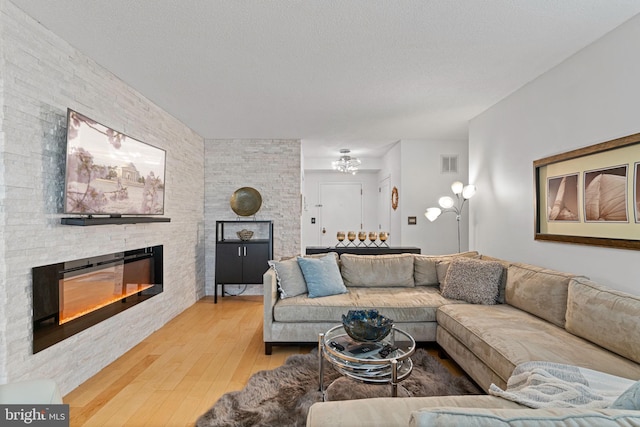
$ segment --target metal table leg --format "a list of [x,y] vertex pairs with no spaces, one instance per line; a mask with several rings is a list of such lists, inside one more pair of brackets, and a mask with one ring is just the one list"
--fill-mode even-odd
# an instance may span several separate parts
[[397,397],[398,378],[397,375],[397,363],[398,365],[397,359],[393,359],[391,362],[392,378],[391,377],[392,393],[392,397]]
[[318,347],[319,381],[319,391],[321,392],[323,401],[325,400],[324,385],[324,379],[323,381],[324,373],[324,357],[323,353],[324,343],[324,333],[320,333],[318,340]]

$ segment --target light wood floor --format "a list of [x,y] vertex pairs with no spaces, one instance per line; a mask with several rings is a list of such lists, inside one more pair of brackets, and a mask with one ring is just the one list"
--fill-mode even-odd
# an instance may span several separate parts
[[[280,366],[288,356],[298,353],[308,353],[313,346],[293,347],[274,347],[272,356],[265,356],[262,338],[262,296],[241,296],[220,298],[217,305],[208,297],[199,301],[97,374],[64,397],[64,402],[70,405],[71,426],[193,426],[197,418],[215,403],[222,394],[243,388],[250,376],[255,372]],[[462,373],[451,361],[445,359],[444,364],[456,374]],[[430,353],[436,355],[436,349],[429,349]]]

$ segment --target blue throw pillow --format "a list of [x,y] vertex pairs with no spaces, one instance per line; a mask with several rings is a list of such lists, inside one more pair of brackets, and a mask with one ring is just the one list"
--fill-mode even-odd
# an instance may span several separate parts
[[306,258],[298,257],[297,261],[303,274],[307,286],[309,298],[313,298],[346,293],[347,289],[345,286],[334,255],[330,254],[321,258]]
[[640,381],[635,383],[628,389],[619,396],[609,408],[614,409],[640,410]]

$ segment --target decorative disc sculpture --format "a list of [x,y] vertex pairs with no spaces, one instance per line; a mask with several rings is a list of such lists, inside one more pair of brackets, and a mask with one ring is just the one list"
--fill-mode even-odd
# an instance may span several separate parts
[[234,192],[230,200],[231,209],[239,216],[251,216],[258,212],[262,203],[262,198],[259,192],[255,189],[251,187],[242,187]]

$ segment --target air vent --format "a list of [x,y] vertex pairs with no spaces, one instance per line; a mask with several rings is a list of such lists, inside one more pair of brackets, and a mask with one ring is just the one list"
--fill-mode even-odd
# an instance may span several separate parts
[[458,155],[441,155],[441,173],[458,173]]

